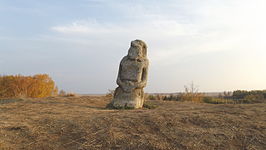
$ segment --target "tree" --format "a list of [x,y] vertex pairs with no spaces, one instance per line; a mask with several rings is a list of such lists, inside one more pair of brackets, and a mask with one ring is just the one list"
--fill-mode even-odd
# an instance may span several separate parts
[[190,82],[192,83],[187,86],[186,85],[184,86],[185,90],[185,91],[181,96],[181,100],[186,101],[201,102],[202,100],[203,95],[202,94],[198,92],[198,87],[195,86],[193,82]]
[[15,97],[30,97],[34,98],[51,96],[56,95],[57,95],[59,89],[55,86],[55,82],[50,78],[48,74],[36,74],[38,75],[30,76],[14,75],[4,76],[0,76],[0,98]]

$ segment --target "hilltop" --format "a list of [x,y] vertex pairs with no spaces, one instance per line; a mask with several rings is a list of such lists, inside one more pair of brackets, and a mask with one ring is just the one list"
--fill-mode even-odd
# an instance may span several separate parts
[[18,149],[37,150],[62,149],[72,150],[114,149],[183,149],[187,150],[206,149],[222,149],[226,150],[231,149],[266,149],[266,103],[254,104],[212,104],[166,101],[147,101],[148,104],[155,107],[151,109],[121,110],[115,110],[105,109],[105,107],[111,99],[105,96],[82,96],[80,97],[56,97],[32,99],[22,99],[0,100],[0,149]]

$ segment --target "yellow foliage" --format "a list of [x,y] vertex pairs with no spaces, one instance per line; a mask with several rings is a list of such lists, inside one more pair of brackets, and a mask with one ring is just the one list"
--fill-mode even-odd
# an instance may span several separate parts
[[46,74],[39,74],[32,76],[12,75],[4,76],[0,76],[0,98],[20,97],[27,97],[38,98],[50,96],[57,95],[58,91],[57,87],[55,85],[54,81]]

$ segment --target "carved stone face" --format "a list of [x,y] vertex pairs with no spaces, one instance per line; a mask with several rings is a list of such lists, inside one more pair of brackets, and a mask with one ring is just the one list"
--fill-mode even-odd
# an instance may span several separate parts
[[128,56],[129,58],[134,60],[142,57],[143,56],[142,51],[142,46],[138,43],[140,42],[134,41],[132,41],[131,44],[131,46],[128,52]]

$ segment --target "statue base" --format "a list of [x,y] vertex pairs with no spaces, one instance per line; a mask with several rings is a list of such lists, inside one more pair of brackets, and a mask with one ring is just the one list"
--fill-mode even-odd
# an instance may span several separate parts
[[141,108],[143,107],[144,99],[144,93],[143,89],[135,89],[128,93],[123,91],[119,86],[115,91],[114,93],[114,97],[111,103],[112,107],[120,109],[127,108]]

